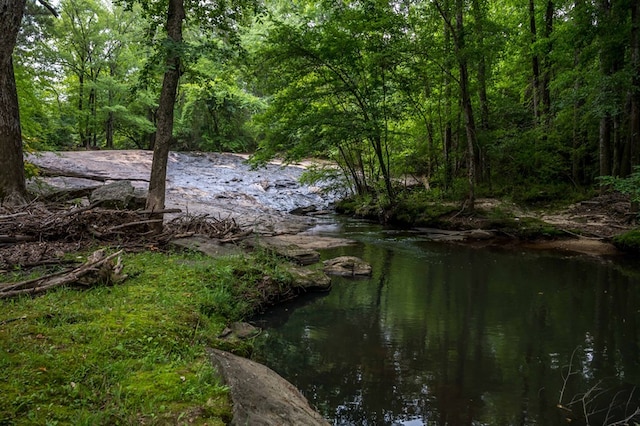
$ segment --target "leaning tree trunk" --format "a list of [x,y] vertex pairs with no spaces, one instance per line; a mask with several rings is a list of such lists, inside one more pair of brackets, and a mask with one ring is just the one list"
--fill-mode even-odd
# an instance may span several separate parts
[[26,195],[22,139],[21,133],[18,99],[12,59],[12,55],[24,11],[26,0],[0,0],[0,60],[0,203],[19,204],[24,202]]
[[[166,68],[163,80],[157,115],[157,128],[148,196],[146,206],[147,210],[156,211],[164,209],[166,186],[166,173],[170,143],[172,138],[175,101],[181,70],[180,50],[179,46],[182,41],[182,25],[185,15],[183,0],[169,0],[167,23],[167,33],[170,44],[167,54],[166,63]],[[162,223],[160,222],[157,230],[162,231]]]

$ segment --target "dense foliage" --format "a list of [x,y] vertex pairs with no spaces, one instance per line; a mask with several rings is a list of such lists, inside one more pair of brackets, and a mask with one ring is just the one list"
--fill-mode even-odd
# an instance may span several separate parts
[[[356,195],[371,194],[384,204],[394,200],[407,177],[433,191],[467,197],[472,202],[477,191],[492,191],[507,195],[541,185],[581,188],[597,182],[597,176],[628,176],[640,162],[640,5],[632,0],[433,0],[429,2],[366,0],[265,1],[260,8],[251,8],[254,18],[225,20],[239,10],[220,2],[229,12],[189,7],[181,52],[183,70],[176,104],[174,149],[256,151],[257,162],[279,155],[292,160],[318,155],[337,161],[346,182]],[[15,56],[24,140],[33,148],[147,148],[152,145],[158,96],[163,69],[162,13],[147,13],[156,2],[124,2],[128,8],[106,0],[61,0],[57,20],[34,2],[29,4]]]

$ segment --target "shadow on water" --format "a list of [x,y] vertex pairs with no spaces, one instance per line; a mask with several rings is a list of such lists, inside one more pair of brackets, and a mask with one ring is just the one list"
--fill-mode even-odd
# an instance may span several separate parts
[[332,236],[343,236],[360,241],[356,246],[326,250],[324,259],[347,254],[361,257],[372,264],[375,272],[370,279],[357,281],[334,277],[331,293],[311,296],[262,318],[266,331],[257,345],[255,356],[297,386],[327,419],[338,425],[385,425],[406,424],[491,425],[568,424],[607,424],[630,416],[640,404],[640,339],[640,276],[638,268],[586,258],[518,250],[491,250],[429,242],[421,234],[392,231],[359,222],[346,222],[338,229],[325,224],[324,232]]

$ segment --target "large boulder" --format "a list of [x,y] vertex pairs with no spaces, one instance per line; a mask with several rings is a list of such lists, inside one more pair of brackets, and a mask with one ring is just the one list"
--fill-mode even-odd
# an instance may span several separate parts
[[125,209],[130,208],[130,204],[134,197],[134,188],[131,182],[126,180],[109,183],[94,190],[90,195],[90,202],[106,208]]
[[347,276],[355,277],[356,276],[370,276],[372,272],[372,266],[358,257],[350,256],[340,256],[323,262],[325,273],[330,275]]
[[232,425],[271,426],[329,426],[328,422],[317,412],[311,407],[306,399],[299,390],[268,367],[245,358],[240,357],[227,352],[215,349],[208,349],[208,355],[229,388],[233,405],[233,414]]

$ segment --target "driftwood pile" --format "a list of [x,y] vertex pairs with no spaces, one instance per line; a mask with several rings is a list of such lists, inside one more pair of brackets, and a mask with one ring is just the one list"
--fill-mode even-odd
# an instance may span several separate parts
[[210,217],[206,215],[180,215],[165,224],[161,233],[156,232],[152,225],[162,221],[156,214],[163,213],[181,213],[178,209],[165,210],[161,212],[154,212],[142,210],[119,210],[102,208],[98,205],[72,208],[48,204],[35,203],[16,211],[0,207],[0,269],[19,266],[23,267],[60,262],[63,253],[90,248],[97,245],[131,249],[150,247],[162,247],[175,238],[196,235],[203,235],[218,239],[222,242],[232,242],[242,238],[250,233],[242,230],[232,218],[223,219]]

